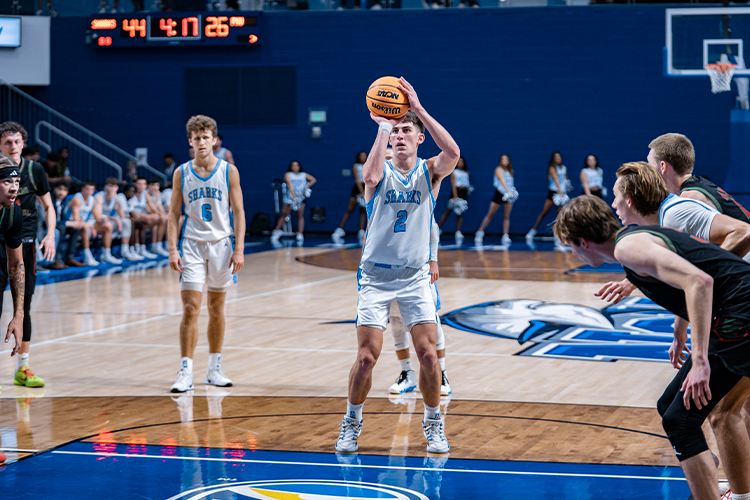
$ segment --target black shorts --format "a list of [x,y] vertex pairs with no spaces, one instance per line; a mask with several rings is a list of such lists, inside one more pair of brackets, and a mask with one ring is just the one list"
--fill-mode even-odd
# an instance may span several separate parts
[[[35,243],[23,243],[22,246],[23,259],[25,271],[25,295],[31,295],[35,292],[36,278],[36,266]],[[0,245],[0,290],[4,291],[8,284],[8,269],[7,248],[4,243]]]
[[457,187],[456,189],[458,198],[466,200],[468,200],[469,195],[469,191],[468,187]]
[[599,197],[604,200],[603,191],[602,189],[597,187],[598,188],[590,188],[591,195]]
[[558,194],[557,191],[549,190],[548,189],[548,193],[547,200],[554,201],[553,199],[554,195]]
[[354,184],[351,191],[351,197],[355,198],[361,194],[358,187],[357,183],[354,183]]
[[492,202],[500,205],[504,204],[503,197],[505,195],[496,189],[493,197]]

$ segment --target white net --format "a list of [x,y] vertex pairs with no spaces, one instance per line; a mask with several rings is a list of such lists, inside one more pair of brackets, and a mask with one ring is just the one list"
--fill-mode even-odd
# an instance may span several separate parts
[[705,68],[711,80],[712,88],[712,92],[716,94],[721,92],[730,91],[731,87],[731,81],[733,77],[736,65],[729,63],[717,63],[713,64],[708,64]]

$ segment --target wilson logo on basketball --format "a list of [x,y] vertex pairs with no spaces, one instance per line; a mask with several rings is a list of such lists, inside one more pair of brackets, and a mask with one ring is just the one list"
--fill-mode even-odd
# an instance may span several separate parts
[[396,115],[401,115],[401,107],[386,106],[376,102],[373,102],[371,105],[373,109],[378,110],[381,114],[381,116]]
[[376,93],[378,97],[382,97],[394,99],[399,99],[400,94],[390,91],[384,90],[380,90]]

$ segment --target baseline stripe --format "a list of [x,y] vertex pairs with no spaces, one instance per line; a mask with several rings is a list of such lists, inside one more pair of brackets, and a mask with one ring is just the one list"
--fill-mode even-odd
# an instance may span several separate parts
[[[207,461],[282,465],[361,468],[376,469],[410,470],[415,471],[437,471],[433,468],[423,467],[414,467],[383,465],[363,465],[335,464],[308,462],[231,459],[204,457],[183,457],[148,455],[110,453],[102,452],[79,452],[55,450],[51,453],[59,454],[111,457],[134,458],[149,458],[163,460],[169,459],[176,460]],[[571,477],[596,478],[607,479],[677,481],[686,481],[685,477],[639,476],[603,474],[557,473],[547,472],[507,471],[466,469],[440,469],[440,472],[473,473],[479,473],[507,475],[542,476]]]

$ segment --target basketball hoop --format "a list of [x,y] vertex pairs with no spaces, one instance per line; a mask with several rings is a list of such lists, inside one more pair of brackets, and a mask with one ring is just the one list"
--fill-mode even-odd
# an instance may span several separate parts
[[713,64],[707,64],[705,68],[711,80],[712,88],[712,92],[716,94],[721,92],[730,91],[731,87],[731,82],[737,65],[729,63],[715,63]]

